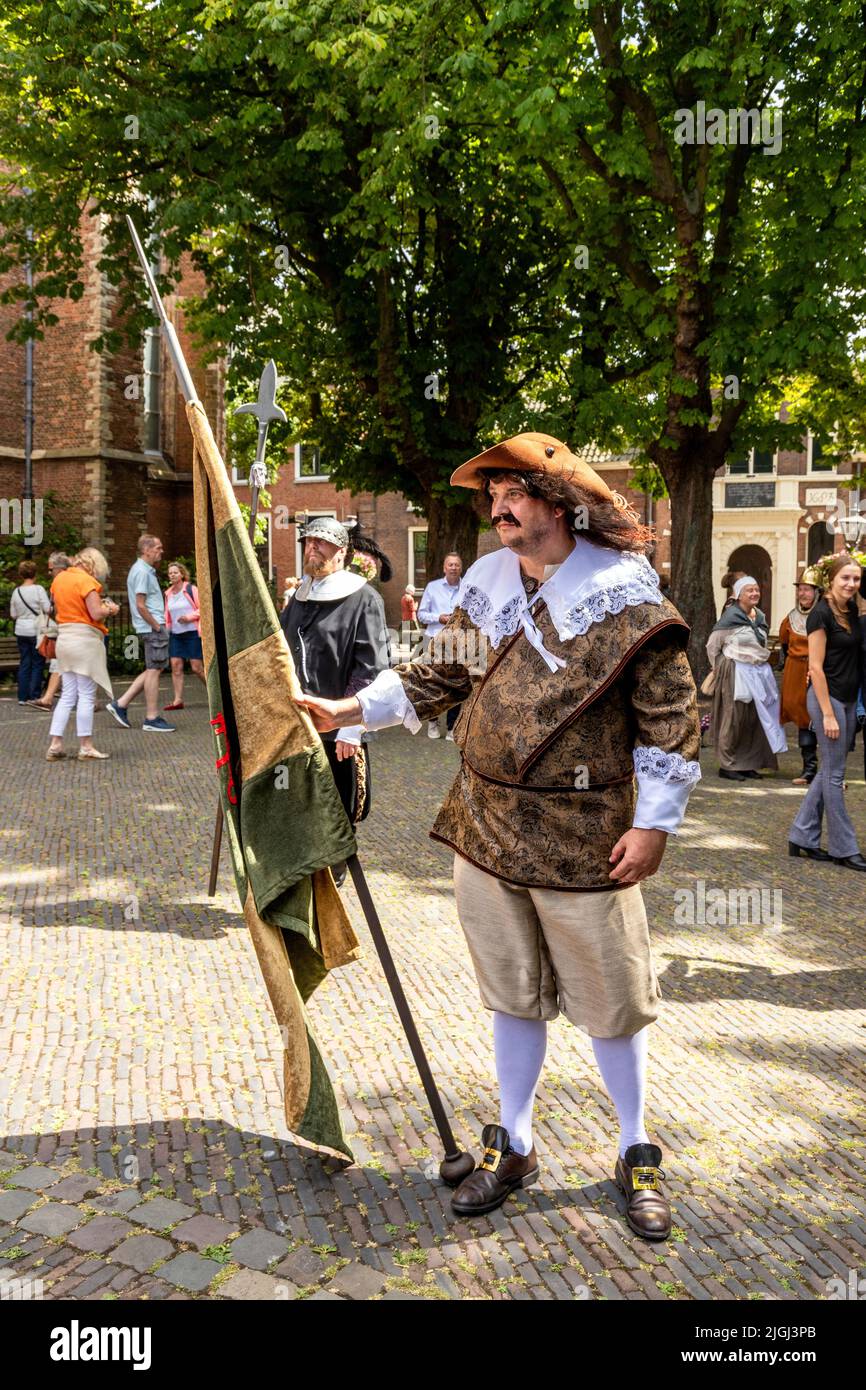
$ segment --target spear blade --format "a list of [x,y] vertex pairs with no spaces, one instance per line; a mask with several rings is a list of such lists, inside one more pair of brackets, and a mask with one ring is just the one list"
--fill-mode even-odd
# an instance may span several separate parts
[[258,423],[258,434],[255,460],[252,466],[249,481],[256,498],[260,488],[264,487],[266,478],[264,462],[267,435],[270,422],[276,420],[285,423],[287,419],[285,412],[276,404],[275,397],[277,382],[277,372],[274,360],[270,359],[263,370],[260,378],[257,401],[237,407],[233,414],[249,414],[255,417]]
[[258,423],[258,434],[255,460],[251,468],[249,479],[251,493],[250,538],[253,540],[259,492],[266,484],[266,472],[264,463],[267,435],[270,422],[276,420],[285,423],[287,419],[285,412],[276,405],[275,398],[277,382],[277,372],[274,360],[270,359],[263,369],[260,379],[257,401],[237,407],[233,414],[249,414],[255,417]]
[[276,420],[285,423],[287,418],[284,411],[276,405],[275,396],[278,378],[274,360],[270,359],[263,369],[260,379],[257,402],[240,406],[235,410],[234,414],[253,414],[261,425]]

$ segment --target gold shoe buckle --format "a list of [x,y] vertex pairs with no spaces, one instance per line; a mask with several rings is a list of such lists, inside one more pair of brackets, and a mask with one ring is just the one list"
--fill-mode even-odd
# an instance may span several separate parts
[[478,1167],[482,1170],[496,1172],[502,1157],[502,1152],[496,1148],[490,1147],[485,1149],[482,1161]]
[[659,1191],[658,1182],[659,1170],[654,1167],[637,1166],[631,1169],[631,1180],[634,1190],[648,1190]]

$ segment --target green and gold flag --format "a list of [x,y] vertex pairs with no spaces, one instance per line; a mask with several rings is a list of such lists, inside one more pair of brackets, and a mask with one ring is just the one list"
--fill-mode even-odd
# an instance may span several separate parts
[[330,969],[358,958],[359,945],[328,867],[354,854],[356,845],[319,737],[306,713],[292,702],[300,689],[289,650],[258,565],[227,473],[200,401],[186,404],[195,446],[193,463],[196,554],[204,658],[221,802],[239,897],[284,1044],[284,1113],[290,1132],[353,1157],[342,1129],[333,1088],[307,1018],[306,1002]]

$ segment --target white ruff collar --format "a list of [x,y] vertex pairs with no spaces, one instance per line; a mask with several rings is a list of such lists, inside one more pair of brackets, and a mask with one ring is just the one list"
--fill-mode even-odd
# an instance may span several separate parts
[[344,569],[325,576],[317,581],[311,575],[305,575],[301,583],[294,593],[294,599],[300,602],[313,601],[325,602],[344,598],[355,592],[367,582],[363,575]]
[[647,602],[662,603],[657,574],[645,555],[606,548],[579,536],[570,555],[531,597],[524,590],[518,556],[506,547],[478,559],[466,573],[460,604],[477,628],[487,636],[494,648],[522,627],[527,638],[553,672],[567,663],[547,651],[529,609],[540,600],[545,602],[553,624],[561,641],[585,634],[593,623],[602,621],[608,614],[621,612],[623,608]]

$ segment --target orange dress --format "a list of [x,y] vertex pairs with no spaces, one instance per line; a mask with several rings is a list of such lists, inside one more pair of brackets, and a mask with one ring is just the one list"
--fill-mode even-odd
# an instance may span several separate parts
[[808,662],[808,636],[794,631],[787,615],[780,624],[779,635],[780,643],[787,647],[787,656],[782,674],[780,724],[792,722],[800,729],[808,728],[811,721],[806,702]]
[[412,622],[416,619],[417,613],[417,603],[414,597],[410,595],[405,594],[401,596],[401,620],[404,622]]

